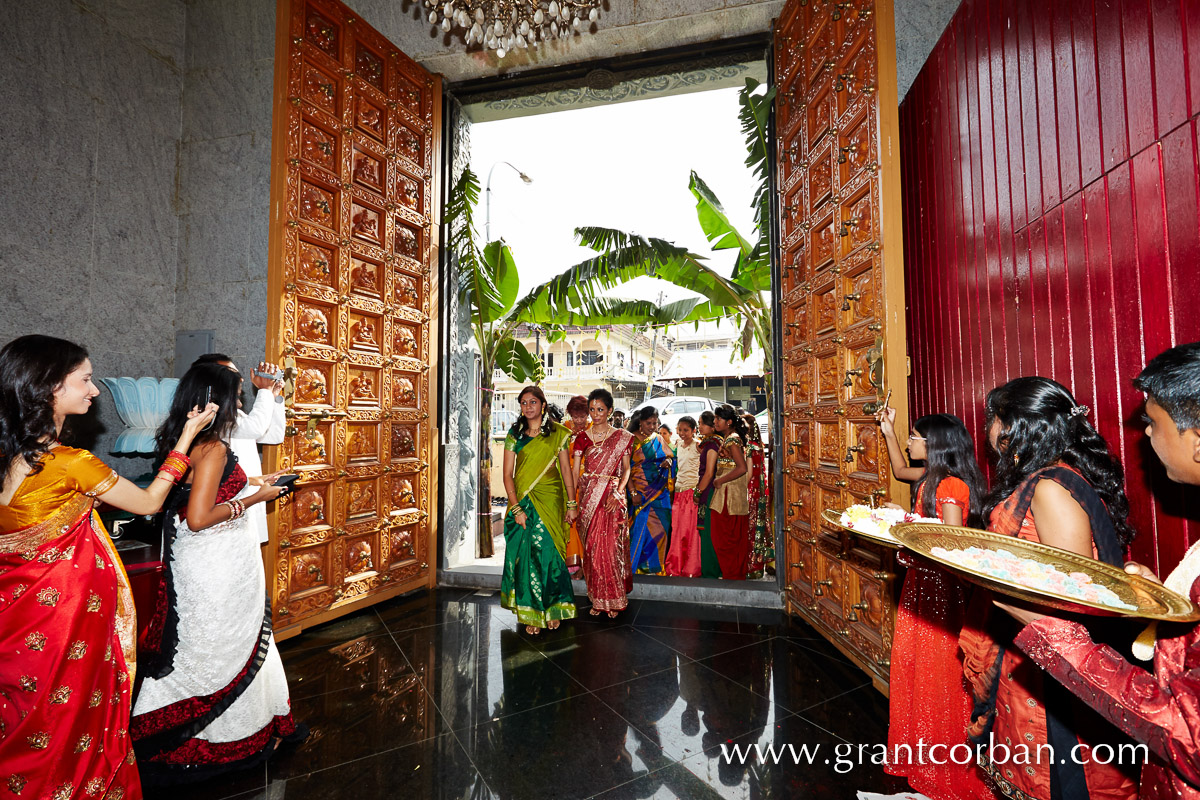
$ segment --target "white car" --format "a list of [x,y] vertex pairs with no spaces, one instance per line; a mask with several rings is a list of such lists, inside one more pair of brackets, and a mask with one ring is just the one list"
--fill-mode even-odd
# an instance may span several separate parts
[[764,445],[769,445],[770,431],[770,419],[769,410],[765,409],[754,416],[759,425],[761,435]]
[[698,422],[700,415],[703,411],[713,411],[720,404],[710,398],[698,396],[668,396],[653,399],[642,403],[631,411],[630,415],[647,406],[652,406],[657,410],[660,425],[664,424],[668,425],[673,433],[680,418],[688,415]]

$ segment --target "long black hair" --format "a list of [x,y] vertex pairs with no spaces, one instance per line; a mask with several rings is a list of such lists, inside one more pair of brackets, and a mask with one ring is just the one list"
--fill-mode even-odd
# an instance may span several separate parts
[[1121,543],[1127,546],[1137,534],[1128,521],[1129,505],[1124,489],[1123,469],[1103,439],[1087,419],[1087,408],[1079,405],[1066,387],[1048,378],[1033,376],[1017,378],[989,392],[986,401],[986,418],[989,429],[995,419],[1002,425],[996,448],[999,456],[995,483],[984,505],[983,518],[989,518],[992,510],[1006,499],[1034,472],[1060,462],[1078,470],[1102,499]]
[[[543,391],[537,385],[530,385],[523,388],[517,398],[519,408],[521,399],[527,394],[531,394],[543,404],[543,423],[539,434],[548,438],[552,434],[553,425],[545,423],[554,421],[554,408],[548,402]],[[528,421],[522,412],[519,410],[517,419],[510,428],[510,433],[516,438],[524,437],[528,426]]]
[[23,459],[30,467],[30,476],[42,470],[41,457],[48,453],[58,435],[54,421],[54,393],[72,372],[89,357],[86,349],[70,341],[43,335],[26,335],[11,341],[0,350],[0,485],[6,477],[15,459]]
[[756,418],[753,414],[743,413],[741,417],[746,427],[747,435],[746,444],[754,443],[759,445],[763,444],[760,427]]
[[238,399],[241,389],[241,376],[224,365],[210,362],[194,364],[184,375],[176,389],[168,416],[156,433],[156,460],[163,460],[177,441],[188,419],[188,413],[195,407],[204,408],[206,398],[219,406],[216,417],[209,429],[199,432],[193,442],[193,448],[199,444],[218,440],[227,441],[237,423]]
[[723,404],[717,406],[714,410],[714,417],[726,420],[731,423],[732,432],[739,434],[744,447],[748,442],[748,432],[746,424],[743,418],[733,406],[728,404]]
[[912,426],[926,441],[925,471],[913,487],[914,498],[919,492],[922,485],[927,487],[919,508],[915,509],[922,516],[937,517],[937,488],[945,477],[955,477],[963,481],[969,489],[969,508],[964,510],[964,524],[973,527],[982,527],[982,510],[987,484],[974,453],[974,443],[963,421],[954,415],[941,413],[922,416]]

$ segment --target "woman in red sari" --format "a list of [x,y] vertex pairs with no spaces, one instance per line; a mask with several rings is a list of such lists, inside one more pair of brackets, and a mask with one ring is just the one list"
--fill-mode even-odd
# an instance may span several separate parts
[[[1119,566],[1135,532],[1127,521],[1128,503],[1123,487],[1123,471],[1104,441],[1087,420],[1088,407],[1079,405],[1064,386],[1044,377],[1023,377],[990,391],[986,400],[989,441],[998,458],[995,483],[982,512],[991,531],[1053,546]],[[1122,733],[1076,699],[1023,654],[1013,642],[1020,626],[993,606],[990,591],[974,591],[960,640],[964,670],[974,701],[968,732],[971,743],[978,746],[979,765],[1005,796],[1022,800],[1124,799],[1136,795],[1136,765],[1078,763],[1068,755],[1078,745],[1091,752],[1098,743],[1117,748],[1128,741]],[[1028,763],[991,761],[988,743],[1024,744],[1029,754]],[[1096,634],[1104,630],[1103,623],[1088,623]]]
[[[894,758],[884,769],[891,774],[906,777],[913,789],[935,800],[963,800],[994,797],[972,763],[958,763],[928,753],[934,744],[948,749],[966,743],[966,728],[971,706],[958,655],[958,641],[966,609],[966,593],[961,581],[931,562],[900,549],[895,557],[908,569],[896,613],[892,650],[889,706],[888,751]],[[895,478],[916,483],[913,510],[923,516],[937,518],[950,525],[979,527],[985,482],[975,457],[973,441],[962,420],[946,413],[919,417],[907,441],[910,458],[925,463],[924,468],[908,466],[894,428],[896,409],[884,407],[878,417]]]
[[754,415],[745,413],[741,416],[746,426],[747,438],[745,453],[749,472],[748,483],[749,526],[752,543],[748,571],[748,579],[759,579],[774,572],[774,533],[770,525],[770,515],[768,511],[770,504],[770,477],[767,473],[766,453],[759,424]]
[[[142,795],[128,730],[135,663],[135,616],[128,580],[112,543],[93,509],[97,499],[136,514],[155,514],[188,463],[176,453],[146,490],[122,478],[89,452],[58,444],[67,415],[86,414],[99,391],[92,382],[92,365],[84,348],[65,340],[35,335],[15,339],[0,351],[0,603],[0,706],[0,784],[13,796],[40,798],[104,797],[113,800],[134,800]],[[215,405],[191,418],[175,445],[175,451],[186,451],[198,430],[214,418]]]
[[612,411],[613,397],[606,389],[596,389],[588,397],[589,413],[592,419],[591,428],[576,435],[573,445],[573,469],[579,491],[580,531],[584,543],[583,568],[593,617],[605,611],[611,619],[627,607],[627,595],[632,589],[629,537],[624,489],[630,477],[630,452],[634,438],[628,431],[610,426],[608,419]]

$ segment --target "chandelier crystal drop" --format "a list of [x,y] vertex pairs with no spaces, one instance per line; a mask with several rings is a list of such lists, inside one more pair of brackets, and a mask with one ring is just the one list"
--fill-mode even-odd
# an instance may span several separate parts
[[499,59],[515,49],[537,48],[541,42],[565,38],[585,30],[599,18],[602,0],[453,0],[446,2],[439,0],[424,0],[429,22],[448,33],[457,28],[462,29],[467,46],[480,45],[485,49],[494,51]]

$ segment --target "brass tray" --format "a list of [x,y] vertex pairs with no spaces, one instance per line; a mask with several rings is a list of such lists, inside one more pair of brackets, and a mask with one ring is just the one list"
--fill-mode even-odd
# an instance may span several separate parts
[[[891,532],[905,547],[944,566],[972,582],[1005,595],[1063,611],[1102,616],[1123,616],[1182,622],[1200,620],[1200,609],[1188,599],[1159,584],[1126,572],[1122,569],[1061,549],[1012,537],[964,527],[924,523],[902,523],[892,527]],[[1005,549],[1019,557],[1055,566],[1065,572],[1081,572],[1089,575],[1093,582],[1114,592],[1125,603],[1132,605],[1137,609],[1119,608],[1027,586],[978,572],[938,557],[931,552],[935,546],[949,550],[960,550],[972,546],[987,549]]]
[[840,524],[840,517],[845,509],[831,509],[827,508],[822,511],[821,517],[826,523],[860,537],[892,549],[898,549],[904,546],[902,542],[893,537],[890,533],[881,535],[861,531],[852,527]]

